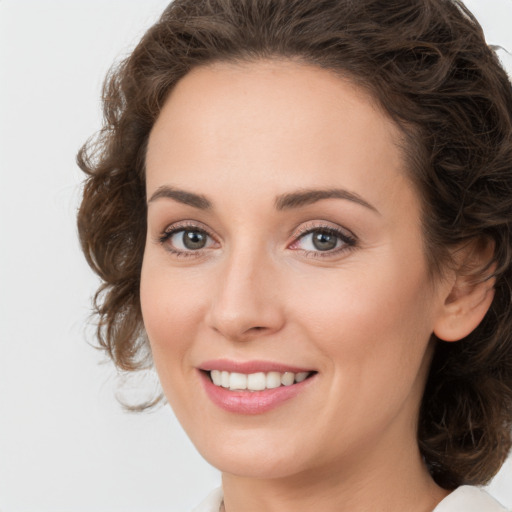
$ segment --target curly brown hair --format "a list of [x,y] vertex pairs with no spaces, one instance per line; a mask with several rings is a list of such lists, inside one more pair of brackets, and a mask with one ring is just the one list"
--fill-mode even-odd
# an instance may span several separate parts
[[421,407],[418,435],[419,447],[436,482],[446,488],[487,482],[499,470],[511,447],[512,392],[512,87],[493,50],[486,43],[480,25],[460,1],[450,0],[175,0],[164,12],[159,21],[149,29],[131,55],[108,74],[103,91],[105,127],[78,152],[78,164],[87,175],[78,221],[80,239],[87,261],[102,280],[94,302],[98,320],[98,341],[121,370],[136,370],[147,364],[148,350],[139,302],[139,283],[146,233],[145,154],[149,133],[172,87],[194,67],[217,61],[247,61],[273,57],[297,59],[347,76],[371,93],[404,133],[410,174],[422,198],[425,250],[433,274],[440,274],[448,262],[449,249],[466,242],[487,239],[494,243],[493,275],[496,279],[495,298],[485,318],[471,334],[456,344],[438,341]]

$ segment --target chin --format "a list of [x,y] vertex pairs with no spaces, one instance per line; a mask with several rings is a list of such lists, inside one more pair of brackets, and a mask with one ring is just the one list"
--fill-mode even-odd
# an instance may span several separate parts
[[285,478],[302,471],[304,464],[305,454],[302,448],[299,455],[297,447],[288,446],[279,439],[271,439],[267,436],[252,432],[246,437],[250,438],[245,440],[230,438],[236,436],[221,436],[215,439],[204,440],[197,442],[192,438],[196,448],[205,460],[223,473],[235,475],[241,477],[262,479]]
[[244,478],[267,479],[278,479],[292,476],[301,471],[294,457],[282,457],[276,458],[275,454],[269,455],[269,453],[255,455],[251,452],[236,451],[232,455],[224,453],[206,454],[201,454],[210,464],[218,469],[224,474],[229,474]]

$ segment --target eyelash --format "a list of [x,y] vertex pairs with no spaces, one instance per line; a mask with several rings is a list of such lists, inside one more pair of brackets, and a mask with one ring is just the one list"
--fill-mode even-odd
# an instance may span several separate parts
[[337,237],[342,242],[341,246],[332,250],[324,251],[311,251],[300,249],[295,249],[302,252],[308,257],[315,258],[327,258],[339,255],[341,253],[354,249],[357,244],[357,238],[352,234],[348,234],[348,232],[329,225],[313,225],[315,226],[303,227],[294,236],[295,240],[292,245],[294,245],[300,240],[313,233],[318,233],[330,235]]
[[188,231],[192,231],[204,234],[213,239],[214,237],[205,229],[193,223],[183,223],[167,228],[158,238],[158,242],[162,245],[166,245],[166,250],[178,257],[197,257],[201,256],[202,250],[193,250],[183,251],[175,249],[167,243],[176,233]]
[[[311,251],[300,249],[294,249],[303,253],[308,257],[315,258],[327,258],[332,257],[346,251],[354,249],[357,244],[357,240],[355,236],[346,232],[328,225],[317,225],[301,228],[294,236],[295,240],[292,245],[296,244],[300,240],[313,233],[320,233],[335,236],[342,242],[342,246],[333,250],[323,251]],[[166,229],[158,238],[156,241],[162,245],[166,245],[166,250],[178,257],[200,257],[205,249],[181,251],[174,248],[167,243],[176,233],[187,231],[192,231],[203,234],[214,240],[214,238],[207,230],[193,223],[183,223]]]

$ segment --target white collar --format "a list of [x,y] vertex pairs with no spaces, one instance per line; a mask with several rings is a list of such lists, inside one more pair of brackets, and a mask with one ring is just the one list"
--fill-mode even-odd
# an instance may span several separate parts
[[[443,500],[438,505],[433,512],[507,512],[507,510],[503,507],[493,498],[481,488],[473,486],[461,486],[451,493]],[[219,512],[223,497],[222,487],[219,487],[210,493],[206,499],[191,512]]]

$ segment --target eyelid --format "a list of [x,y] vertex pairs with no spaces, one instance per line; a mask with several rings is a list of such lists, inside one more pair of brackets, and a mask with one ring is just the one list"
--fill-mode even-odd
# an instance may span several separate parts
[[[293,239],[292,243],[288,245],[288,248],[305,254],[310,257],[325,258],[338,256],[342,253],[355,248],[358,242],[357,237],[349,230],[341,226],[329,223],[326,221],[312,221],[302,226],[292,234]],[[338,237],[342,243],[341,247],[326,251],[316,250],[308,250],[297,248],[293,248],[294,245],[298,244],[301,239],[305,238],[309,234],[322,231],[330,233]]]
[[342,238],[350,239],[356,241],[357,237],[348,229],[338,224],[334,224],[329,221],[313,221],[307,222],[303,224],[297,229],[292,233],[291,237],[296,240],[305,235],[317,231],[322,231],[322,230],[340,234]]
[[173,248],[170,244],[166,243],[177,233],[181,231],[196,231],[204,233],[211,239],[218,244],[216,237],[210,232],[212,231],[199,221],[185,220],[168,225],[156,238],[155,242],[165,247],[165,249],[176,256],[183,257],[201,257],[205,251],[211,248],[207,247],[195,250],[184,250]]
[[162,234],[168,234],[182,230],[195,230],[204,232],[214,239],[216,238],[211,232],[209,228],[202,223],[198,221],[188,220],[184,220],[169,224],[163,231]]
[[[332,257],[355,247],[358,241],[357,237],[349,230],[337,224],[334,224],[327,221],[311,221],[300,226],[292,235],[292,242],[287,245],[288,249],[303,253],[311,257],[325,258]],[[213,247],[206,247],[198,249],[181,250],[173,247],[167,243],[173,235],[179,232],[188,230],[193,231],[203,232],[217,244],[219,243],[215,235],[212,234],[211,230],[199,221],[185,220],[168,225],[160,234],[155,241],[166,248],[168,251],[177,256],[188,257],[199,257]],[[293,247],[303,238],[312,233],[322,231],[327,232],[337,236],[342,243],[341,247],[336,248],[324,251],[318,250],[309,250]]]
[[311,221],[302,225],[292,234],[292,238],[299,238],[304,235],[311,232],[324,230],[326,231],[330,231],[342,234],[344,237],[356,239],[356,236],[348,229],[336,224],[333,224],[327,221]]

